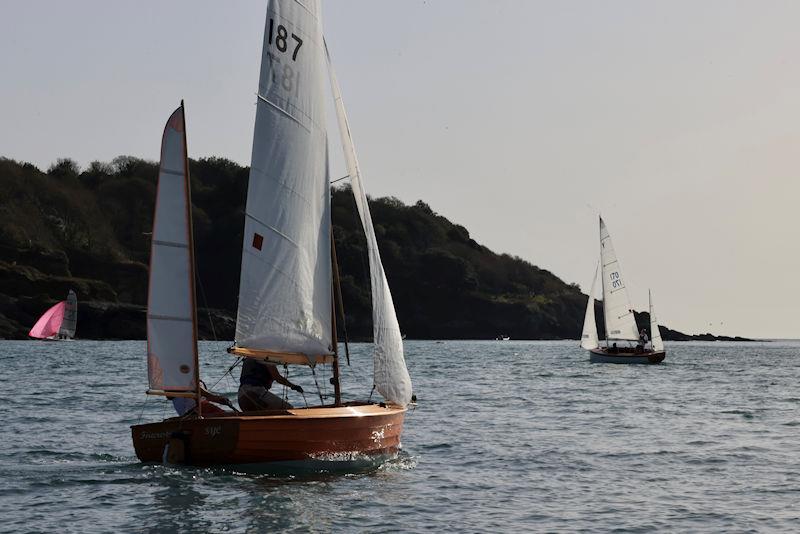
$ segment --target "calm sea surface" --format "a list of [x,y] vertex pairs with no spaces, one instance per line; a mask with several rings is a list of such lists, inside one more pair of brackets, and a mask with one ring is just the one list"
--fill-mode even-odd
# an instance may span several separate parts
[[[131,446],[129,425],[173,414],[164,399],[146,398],[145,342],[0,342],[2,368],[0,466],[0,532],[217,531],[524,531],[800,531],[800,343],[667,343],[667,362],[659,366],[593,365],[574,342],[406,342],[406,354],[419,404],[407,417],[400,457],[371,472],[297,477],[240,474],[219,469],[182,468],[139,464]],[[348,398],[364,398],[370,393],[370,345],[354,345],[352,369],[344,369]],[[226,343],[202,343],[203,378],[211,387],[234,360],[223,353]],[[291,377],[303,385],[310,403],[315,386],[306,371],[295,370]],[[235,392],[235,382],[224,377],[214,389]],[[292,392],[291,401],[302,406],[303,398]]]

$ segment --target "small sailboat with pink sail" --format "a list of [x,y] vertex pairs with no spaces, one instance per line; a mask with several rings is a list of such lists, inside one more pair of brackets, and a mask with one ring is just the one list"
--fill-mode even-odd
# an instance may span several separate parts
[[59,302],[50,308],[42,315],[29,332],[29,337],[42,340],[69,340],[74,338],[76,329],[77,317],[77,298],[74,290],[69,290],[67,300]]

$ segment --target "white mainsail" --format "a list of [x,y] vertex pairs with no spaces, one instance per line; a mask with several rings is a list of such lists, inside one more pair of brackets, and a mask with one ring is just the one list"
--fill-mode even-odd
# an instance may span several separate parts
[[651,293],[652,292],[648,291],[650,321],[651,338],[653,351],[660,351],[664,350],[664,346],[654,309]]
[[196,389],[198,372],[197,366],[196,322],[191,227],[191,212],[189,181],[186,152],[184,108],[182,104],[170,117],[164,129],[151,247],[147,320],[148,344],[148,372],[150,389],[157,391],[191,391]]
[[246,211],[236,332],[236,353],[268,355],[274,361],[290,361],[289,356],[304,355],[310,364],[317,361],[314,357],[331,355],[333,348],[332,319],[332,264],[331,259],[330,182],[327,163],[327,136],[325,128],[324,73],[324,55],[319,0],[271,0],[267,9]]
[[66,302],[63,321],[59,329],[59,337],[71,339],[74,338],[76,332],[77,312],[77,298],[75,293],[73,290],[69,290]]
[[366,237],[370,270],[373,310],[374,360],[374,384],[379,393],[388,401],[401,406],[407,405],[412,396],[412,385],[404,358],[402,338],[388,282],[383,268],[360,169],[340,89],[328,55],[328,65],[346,163],[355,200]]
[[595,317],[595,289],[599,266],[598,264],[595,271],[591,285],[591,289],[589,293],[581,339],[581,348],[588,350],[594,349],[599,347],[599,343]]
[[604,319],[606,328],[606,339],[627,340],[638,340],[639,336],[633,312],[631,308],[630,301],[620,267],[609,233],[603,220],[600,217],[600,233]]

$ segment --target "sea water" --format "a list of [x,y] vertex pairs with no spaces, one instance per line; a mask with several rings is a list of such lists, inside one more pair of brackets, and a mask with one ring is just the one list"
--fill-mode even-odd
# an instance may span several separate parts
[[[139,464],[132,448],[129,426],[141,421],[155,421],[174,413],[163,398],[146,398],[145,342],[65,342],[1,341],[0,350],[3,377],[0,392],[0,532],[277,531],[315,532],[530,531],[797,531],[800,524],[800,342],[726,343],[667,343],[667,362],[656,366],[593,364],[575,342],[537,342],[405,341],[406,356],[419,404],[406,415],[402,453],[378,468],[353,472],[257,475],[222,469]],[[202,376],[210,388],[235,395],[236,379],[223,374],[234,359],[224,353],[227,343],[201,343]],[[346,399],[364,399],[371,393],[370,344],[352,345],[351,366],[342,370]],[[292,367],[290,379],[303,385],[308,403],[319,402],[314,379],[307,370]],[[300,407],[306,404],[301,395],[289,391],[289,400]],[[323,387],[330,376],[319,369],[315,381]]]

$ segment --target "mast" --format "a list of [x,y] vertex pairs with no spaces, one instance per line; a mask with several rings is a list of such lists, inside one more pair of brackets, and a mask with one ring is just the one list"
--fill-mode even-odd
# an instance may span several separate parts
[[196,388],[196,408],[198,417],[202,417],[202,409],[201,402],[202,398],[199,365],[197,320],[195,264],[195,253],[193,235],[193,226],[191,192],[188,154],[186,132],[185,110],[183,98],[180,105],[183,129],[183,153],[186,201],[186,210],[188,234],[190,285],[191,312],[192,318],[194,377]]
[[332,308],[331,312],[333,357],[332,368],[333,375],[331,380],[334,387],[335,401],[334,405],[337,407],[341,406],[340,373],[339,364],[338,337],[336,323],[336,305],[338,289],[338,270],[336,266],[336,257],[333,231],[331,226],[330,238],[331,240],[331,258],[333,266],[333,279],[331,301]]

